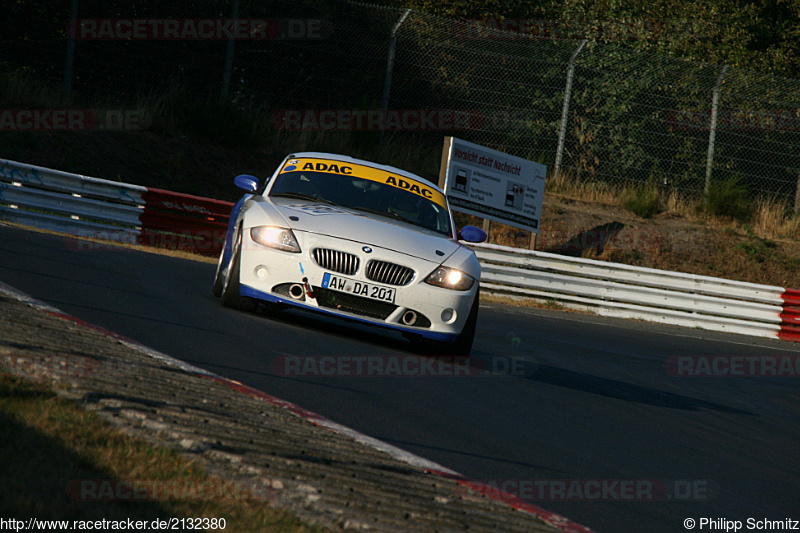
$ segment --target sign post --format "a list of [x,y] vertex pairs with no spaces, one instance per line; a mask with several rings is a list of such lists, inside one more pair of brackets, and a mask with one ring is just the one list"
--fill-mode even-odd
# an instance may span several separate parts
[[535,243],[535,237],[540,225],[547,167],[542,164],[524,159],[452,137],[445,137],[440,174],[439,185],[445,193],[452,209],[526,230],[531,232],[531,248]]

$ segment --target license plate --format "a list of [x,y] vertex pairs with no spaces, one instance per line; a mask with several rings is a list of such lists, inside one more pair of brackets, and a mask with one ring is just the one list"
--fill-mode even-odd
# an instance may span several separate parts
[[396,289],[354,280],[325,272],[321,287],[358,296],[385,302],[394,303]]

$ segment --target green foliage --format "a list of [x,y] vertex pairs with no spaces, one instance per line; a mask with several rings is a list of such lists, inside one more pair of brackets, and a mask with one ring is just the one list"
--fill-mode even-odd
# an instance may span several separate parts
[[62,93],[53,86],[42,82],[29,72],[19,68],[7,68],[6,70],[0,69],[0,101],[5,105],[12,103],[19,106],[36,107],[50,107],[64,106],[68,104]]
[[[270,114],[282,110],[379,109],[384,87],[387,39],[404,7],[417,11],[400,29],[389,107],[438,111],[467,110],[474,121],[467,127],[378,135],[373,131],[349,133],[348,142],[360,150],[381,150],[403,138],[426,154],[449,134],[552,166],[561,122],[566,66],[578,46],[577,38],[591,41],[577,57],[561,171],[600,185],[645,182],[655,171],[664,177],[663,184],[682,191],[701,191],[708,136],[708,124],[685,124],[676,119],[684,111],[695,117],[707,111],[721,64],[731,65],[723,86],[722,107],[754,111],[773,105],[789,109],[796,98],[781,79],[768,82],[741,69],[756,69],[782,75],[800,74],[800,3],[781,0],[764,4],[743,3],[733,0],[645,1],[549,0],[477,0],[473,2],[438,2],[434,0],[383,0],[384,8],[339,0],[275,0],[265,3],[244,3],[241,18],[291,18],[307,10],[309,18],[330,21],[335,30],[322,40],[243,40],[236,43],[230,89],[232,103],[218,103],[226,46],[216,41],[103,40],[77,43],[72,104],[92,106],[108,98],[108,108],[128,107],[141,93],[165,94],[175,85],[182,89],[161,104],[144,101],[157,132],[197,135],[224,146],[261,146],[287,133],[269,124]],[[0,70],[25,73],[25,80],[4,82],[6,98],[31,108],[43,101],[53,108],[63,86],[63,54],[41,51],[62,49],[70,14],[61,0],[18,0],[6,11],[8,32],[0,37]],[[718,133],[717,167],[749,176],[751,192],[767,172],[776,172],[767,183],[775,195],[795,190],[797,162],[794,136],[755,128],[741,145],[730,141],[723,126]],[[230,0],[141,2],[99,1],[97,17],[160,17],[171,11],[185,17],[227,16]],[[523,39],[494,31],[470,32],[459,25],[458,19],[485,21],[482,26],[497,29],[503,19],[512,19],[510,28],[555,39]],[[791,148],[772,154],[768,170],[759,162],[764,142]],[[38,78],[46,88],[22,99],[18,88]],[[640,198],[635,209],[648,215],[656,205],[654,199]],[[329,146],[341,136],[330,130],[321,140]]]
[[222,146],[233,147],[239,146],[254,147],[262,143],[267,134],[265,126],[260,119],[262,113],[258,110],[244,108],[231,103],[221,102],[212,98],[199,99],[181,91],[174,91],[166,95],[143,100],[139,103],[146,109],[152,117],[154,131],[172,134],[182,134],[199,136]]
[[654,185],[641,185],[630,191],[624,196],[623,203],[624,207],[635,214],[643,218],[651,218],[663,210],[663,205],[659,190]]
[[542,303],[542,307],[548,309],[558,310],[565,309],[563,305],[557,301],[553,299],[547,299]]
[[729,217],[738,220],[744,221],[749,219],[752,215],[752,209],[748,194],[748,188],[742,184],[742,177],[739,175],[734,175],[724,180],[711,183],[703,207],[706,213],[715,216]]
[[800,47],[800,3],[780,0],[771,2],[748,3],[735,0],[691,0],[684,2],[672,0],[625,0],[610,2],[603,0],[527,1],[476,0],[468,2],[443,2],[432,0],[384,0],[384,4],[400,8],[408,8],[443,17],[484,20],[490,27],[502,18],[533,20],[550,32],[562,32],[564,37],[619,44],[652,53],[663,53],[683,59],[729,65],[791,77],[800,77],[800,54],[795,53]]
[[203,102],[191,102],[182,110],[180,123],[182,127],[190,131],[194,131],[211,141],[224,146],[257,146],[259,141],[257,125],[257,117],[243,109],[239,108],[233,104],[211,100]]

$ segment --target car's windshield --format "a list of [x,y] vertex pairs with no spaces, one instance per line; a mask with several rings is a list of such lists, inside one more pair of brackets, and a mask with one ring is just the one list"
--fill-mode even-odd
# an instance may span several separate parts
[[[269,197],[285,197],[309,200],[332,204],[401,221],[449,236],[451,235],[451,226],[450,217],[441,193],[421,183],[404,177],[391,175],[382,171],[377,174],[372,173],[373,169],[356,165],[345,166],[346,173],[314,170],[300,170],[301,164],[293,168],[288,164],[276,178],[269,192]],[[360,169],[364,169],[365,178],[358,175]]]

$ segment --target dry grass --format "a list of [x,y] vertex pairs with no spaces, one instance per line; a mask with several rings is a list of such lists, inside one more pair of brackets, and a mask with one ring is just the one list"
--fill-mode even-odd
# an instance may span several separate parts
[[800,236],[800,216],[794,213],[786,203],[774,199],[762,198],[757,201],[753,218],[751,225],[755,234],[761,237],[768,238],[797,240]]
[[[716,216],[704,211],[702,202],[673,190],[661,193],[660,201],[664,211],[680,217],[689,222],[724,231],[732,231],[738,233],[750,232],[757,237],[768,239],[785,239],[796,240],[800,239],[800,214],[796,214],[786,202],[775,198],[759,198],[755,201],[750,219],[746,221],[737,220],[730,217]],[[617,207],[625,207],[626,201],[638,192],[636,187],[613,187],[604,183],[592,182],[579,182],[569,177],[565,177],[547,184],[547,194],[578,201],[602,204]]]
[[603,182],[585,181],[577,180],[569,176],[562,176],[561,178],[548,181],[546,185],[546,191],[547,193],[575,200],[610,205],[621,205],[623,195],[626,191],[614,188]]
[[100,420],[96,415],[60,398],[52,392],[48,383],[28,381],[0,372],[0,479],[4,494],[0,502],[0,515],[34,517],[45,520],[146,520],[188,517],[226,518],[226,531],[321,532],[325,529],[307,527],[291,514],[271,508],[263,499],[208,498],[179,500],[172,498],[159,500],[114,498],[113,492],[94,491],[106,499],[80,501],[78,483],[81,479],[111,487],[115,481],[138,480],[179,484],[184,487],[230,486],[173,450],[154,446],[144,441],[130,437]]
[[12,102],[16,105],[34,108],[45,107],[55,108],[67,105],[67,102],[60,87],[43,84],[27,73],[18,70],[11,72],[3,72],[0,76],[0,101]]

